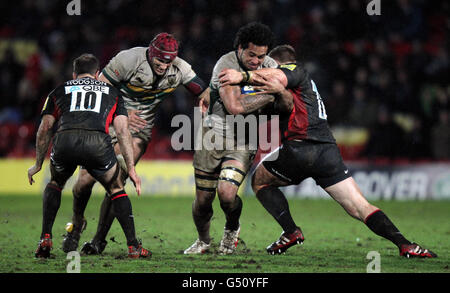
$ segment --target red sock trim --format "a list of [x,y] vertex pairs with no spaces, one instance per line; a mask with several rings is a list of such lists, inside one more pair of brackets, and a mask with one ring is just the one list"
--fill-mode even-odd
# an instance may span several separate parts
[[49,184],[48,182],[47,187],[49,187],[58,191],[59,192],[63,191],[62,190],[62,189],[55,185],[50,183]]
[[366,224],[368,219],[374,214],[377,212],[381,211],[381,209],[377,209],[371,213],[365,218],[364,223]]
[[122,194],[115,195],[110,199],[113,200],[114,200],[121,197],[128,196],[126,193],[120,193]]

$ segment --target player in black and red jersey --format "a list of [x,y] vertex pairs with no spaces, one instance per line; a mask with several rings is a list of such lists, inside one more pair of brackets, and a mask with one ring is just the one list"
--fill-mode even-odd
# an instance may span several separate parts
[[[113,124],[128,170],[128,175],[135,185],[138,195],[140,194],[141,182],[134,168],[133,151],[131,144],[131,136],[128,129],[128,116],[121,96],[118,90],[104,82],[97,80],[99,72],[99,63],[96,57],[90,54],[84,54],[73,61],[73,80],[68,81],[54,89],[48,96],[41,113],[42,119],[37,133],[36,146],[36,163],[28,169],[28,177],[30,185],[34,182],[33,175],[40,171],[53,135],[53,145],[50,158],[50,164],[51,178],[44,191],[43,198],[43,220],[41,238],[34,256],[48,258],[52,247],[52,227],[61,202],[61,192],[66,182],[72,175],[79,165],[84,166],[90,174],[102,184],[111,196],[114,209],[127,239],[128,253],[129,258],[146,257],[152,255],[149,251],[143,248],[136,238],[134,222],[131,203],[125,191],[120,175],[122,169],[118,166],[117,161],[111,142],[111,138],[108,134],[110,125]],[[54,137],[51,129],[57,121],[57,128]]]
[[[304,68],[296,63],[296,52],[290,45],[283,45],[275,48],[268,54],[281,66],[277,69],[264,69],[252,72],[238,73],[228,70],[223,72],[220,77],[223,83],[239,83],[243,77],[253,79],[253,82],[262,84],[253,88],[264,91],[260,93],[279,95],[284,98],[277,100],[274,107],[278,112],[289,114],[280,117],[282,134],[282,144],[277,150],[270,154],[257,166],[252,181],[252,187],[258,199],[266,209],[277,221],[284,230],[279,239],[267,247],[267,253],[276,254],[282,253],[295,244],[304,242],[304,235],[292,218],[287,200],[282,192],[278,187],[298,184],[306,178],[311,177],[335,200],[343,207],[350,216],[362,221],[375,233],[393,242],[399,249],[401,256],[412,257],[437,257],[434,253],[406,239],[382,211],[368,202],[363,195],[346,167],[327,122],[327,116],[323,102],[314,82]],[[286,91],[291,93],[291,100],[287,99]]]

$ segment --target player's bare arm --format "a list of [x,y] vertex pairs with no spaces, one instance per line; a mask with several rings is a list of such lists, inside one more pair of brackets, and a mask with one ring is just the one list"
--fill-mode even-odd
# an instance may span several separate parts
[[133,155],[132,140],[130,132],[128,130],[128,118],[123,115],[118,115],[114,120],[114,126],[117,136],[119,145],[127,167],[129,177],[133,182],[136,188],[138,195],[140,195],[141,189],[141,182],[135,171]]
[[261,81],[262,85],[258,86],[254,86],[254,90],[261,90],[261,94],[275,94],[277,101],[277,107],[278,111],[282,112],[286,112],[290,113],[294,107],[293,96],[285,87],[279,79],[272,76],[273,77],[265,78]]
[[199,106],[202,112],[202,113],[206,113],[209,107],[210,103],[210,89],[208,86],[199,96]]
[[247,95],[241,93],[240,87],[236,86],[224,86],[219,89],[219,93],[223,102],[225,107],[229,113],[234,115],[250,113],[274,101],[274,96],[265,94]]
[[218,76],[221,86],[240,84],[242,82],[246,82],[255,85],[259,85],[263,83],[264,79],[271,78],[275,78],[279,80],[286,88],[287,84],[287,78],[283,71],[279,69],[275,68],[263,68],[255,71],[240,72],[234,69],[225,69],[220,72]]
[[52,128],[56,119],[51,115],[43,115],[42,120],[38,129],[36,140],[36,160],[35,164],[28,169],[28,177],[30,185],[34,182],[32,176],[41,170],[43,162],[49,146],[52,136]]

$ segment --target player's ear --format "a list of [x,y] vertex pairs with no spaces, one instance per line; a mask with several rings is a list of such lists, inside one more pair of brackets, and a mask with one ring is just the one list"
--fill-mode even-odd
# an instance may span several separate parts
[[100,72],[98,69],[95,74],[95,79],[98,80]]

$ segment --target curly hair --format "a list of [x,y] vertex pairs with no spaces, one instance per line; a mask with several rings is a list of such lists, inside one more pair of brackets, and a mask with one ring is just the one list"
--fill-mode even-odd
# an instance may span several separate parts
[[250,42],[258,46],[266,46],[270,49],[273,45],[274,41],[274,35],[271,30],[268,26],[261,23],[255,22],[251,22],[244,26],[239,29],[236,35],[234,42],[234,48],[236,49],[240,46],[244,49],[248,48]]

